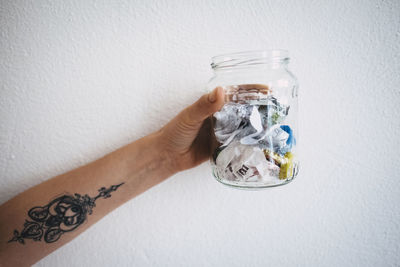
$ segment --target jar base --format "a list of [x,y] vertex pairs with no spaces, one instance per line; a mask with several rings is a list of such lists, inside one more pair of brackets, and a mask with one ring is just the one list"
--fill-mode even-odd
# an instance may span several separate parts
[[222,184],[229,187],[237,189],[252,191],[262,190],[265,189],[285,185],[291,182],[291,181],[297,177],[298,171],[299,171],[298,164],[296,164],[293,171],[293,176],[283,180],[278,180],[277,183],[273,183],[269,182],[267,183],[259,182],[237,181],[232,181],[218,178],[218,177],[215,172],[215,168],[211,168],[213,169],[212,173],[215,179]]

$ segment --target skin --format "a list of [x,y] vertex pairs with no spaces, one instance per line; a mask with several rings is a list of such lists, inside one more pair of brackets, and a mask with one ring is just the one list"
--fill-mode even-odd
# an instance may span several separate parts
[[[167,124],[159,130],[127,145],[91,163],[55,177],[31,188],[9,200],[0,206],[0,266],[30,266],[60,247],[72,240],[114,209],[178,172],[195,167],[209,159],[212,149],[216,146],[216,142],[211,133],[211,115],[222,107],[224,103],[224,90],[218,86],[209,94],[204,95],[197,101],[183,110]],[[96,200],[96,206],[84,222],[73,230],[65,233],[54,243],[26,239],[24,245],[17,242],[7,242],[12,238],[14,230],[22,230],[29,210],[34,207],[46,205],[60,195],[77,193],[83,195],[87,194],[92,197],[97,196],[99,188],[121,184],[125,183],[112,193],[110,198],[100,198]],[[68,214],[74,214],[70,210],[66,210]]]

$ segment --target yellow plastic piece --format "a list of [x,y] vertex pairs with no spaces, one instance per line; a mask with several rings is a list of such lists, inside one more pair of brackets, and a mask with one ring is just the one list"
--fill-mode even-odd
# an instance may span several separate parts
[[279,178],[281,179],[285,179],[289,178],[293,176],[293,166],[294,168],[293,160],[294,156],[291,152],[287,152],[284,156],[284,160],[282,160],[280,168]]

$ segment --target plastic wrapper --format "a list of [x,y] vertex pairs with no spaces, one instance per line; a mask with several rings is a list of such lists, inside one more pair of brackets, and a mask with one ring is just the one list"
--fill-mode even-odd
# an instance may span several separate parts
[[290,178],[294,173],[294,168],[293,155],[291,152],[287,152],[284,156],[280,156],[279,154],[272,152],[268,150],[264,150],[264,153],[267,160],[272,163],[279,167],[279,175],[279,179],[283,179]]

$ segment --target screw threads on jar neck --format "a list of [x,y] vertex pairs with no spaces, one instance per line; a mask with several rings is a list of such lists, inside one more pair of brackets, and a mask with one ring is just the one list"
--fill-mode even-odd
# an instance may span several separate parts
[[214,71],[223,70],[231,70],[263,65],[267,65],[272,68],[277,68],[286,66],[289,62],[288,51],[284,50],[262,50],[258,51],[251,51],[219,55],[212,58],[211,66]]

